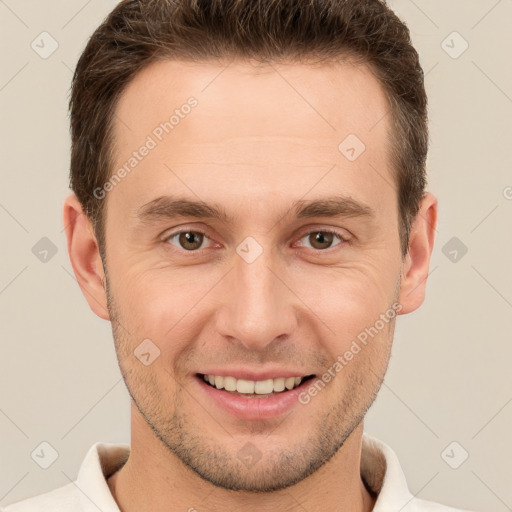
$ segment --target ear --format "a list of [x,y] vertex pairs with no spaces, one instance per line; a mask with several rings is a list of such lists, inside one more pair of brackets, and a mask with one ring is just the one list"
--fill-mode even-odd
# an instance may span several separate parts
[[407,314],[419,308],[424,301],[429,267],[434,241],[437,222],[438,208],[436,196],[427,191],[421,201],[419,211],[411,224],[409,244],[409,250],[403,262],[399,302],[403,307],[398,314]]
[[73,270],[79,285],[90,307],[97,316],[106,320],[110,320],[107,305],[107,300],[105,284],[105,276],[98,246],[91,221],[84,212],[77,196],[73,194],[65,199],[63,209],[63,218],[67,241],[67,248]]

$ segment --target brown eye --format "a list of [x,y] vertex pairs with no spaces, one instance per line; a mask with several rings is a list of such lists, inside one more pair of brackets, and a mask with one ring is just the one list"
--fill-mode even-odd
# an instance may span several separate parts
[[189,230],[187,231],[182,231],[169,236],[166,240],[172,243],[172,239],[173,240],[177,238],[178,242],[180,248],[190,251],[198,250],[202,246],[205,236],[203,233]]
[[302,238],[306,238],[311,248],[319,250],[323,250],[328,249],[333,246],[333,240],[338,239],[341,243],[344,239],[340,236],[333,232],[327,231],[316,231],[309,233]]

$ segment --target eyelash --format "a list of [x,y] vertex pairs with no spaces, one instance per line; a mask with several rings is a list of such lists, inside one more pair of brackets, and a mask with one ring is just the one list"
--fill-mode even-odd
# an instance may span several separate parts
[[[321,253],[329,252],[332,249],[340,245],[344,245],[350,241],[347,237],[342,235],[339,231],[332,229],[317,229],[302,233],[299,239],[300,240],[306,236],[310,235],[314,233],[327,233],[332,234],[339,238],[341,242],[325,249],[317,249],[310,247],[305,248]],[[200,234],[209,239],[208,235],[203,231],[199,229],[182,229],[182,230],[171,233],[164,238],[162,241],[171,245],[169,241],[170,240],[178,235],[185,233],[193,233]],[[205,249],[188,250],[175,246],[176,249],[182,251],[190,253],[198,253]]]

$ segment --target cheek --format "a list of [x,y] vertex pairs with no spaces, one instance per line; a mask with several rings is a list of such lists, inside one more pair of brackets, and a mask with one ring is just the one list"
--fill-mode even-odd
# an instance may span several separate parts
[[[130,333],[131,343],[135,346],[148,337],[162,350],[165,359],[170,360],[185,348],[186,340],[200,339],[206,320],[220,307],[237,298],[230,294],[222,281],[227,269],[225,265],[181,268],[157,266],[152,267],[147,259],[139,256],[136,260],[125,258],[112,268],[113,295],[123,322]],[[287,267],[281,274],[291,291],[288,299],[291,308],[294,303],[306,322],[315,329],[318,339],[329,340],[329,352],[335,357],[345,351],[345,347],[364,329],[373,324],[380,314],[385,312],[392,302],[395,285],[393,281],[397,277],[389,265],[387,269],[382,252],[378,250],[380,257],[368,250],[365,256],[337,268],[301,263]]]
[[398,270],[389,270],[385,272],[368,262],[361,262],[346,268],[332,268],[310,267],[307,272],[300,273],[300,278],[294,277],[292,287],[295,292],[319,319],[334,331],[334,335],[341,341],[356,335],[364,328],[374,323],[391,305],[394,299],[396,284],[398,277]]
[[343,342],[339,342],[333,354],[333,360],[334,370],[337,376],[336,380],[341,389],[351,387],[358,390],[357,393],[366,396],[372,395],[385,374],[391,351],[394,320],[388,321],[372,320],[364,327],[346,338]]
[[172,363],[191,340],[198,338],[202,328],[201,318],[209,301],[208,293],[220,279],[223,273],[210,272],[206,275],[200,275],[196,272],[169,268],[136,271],[136,267],[122,269],[118,267],[118,275],[117,286],[114,297],[120,314],[120,320],[129,332],[130,343],[135,346],[147,338],[153,341],[161,351],[162,359]]

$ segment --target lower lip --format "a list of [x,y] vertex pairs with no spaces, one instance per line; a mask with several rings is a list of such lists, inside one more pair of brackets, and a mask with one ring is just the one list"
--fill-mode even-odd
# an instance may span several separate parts
[[294,389],[276,393],[270,396],[253,396],[247,397],[240,394],[235,394],[222,389],[218,389],[206,383],[202,377],[194,377],[200,388],[208,397],[212,401],[219,407],[231,415],[237,418],[247,420],[262,420],[271,419],[290,412],[294,406],[301,405],[298,399],[300,393],[310,385],[310,379],[304,381]]

